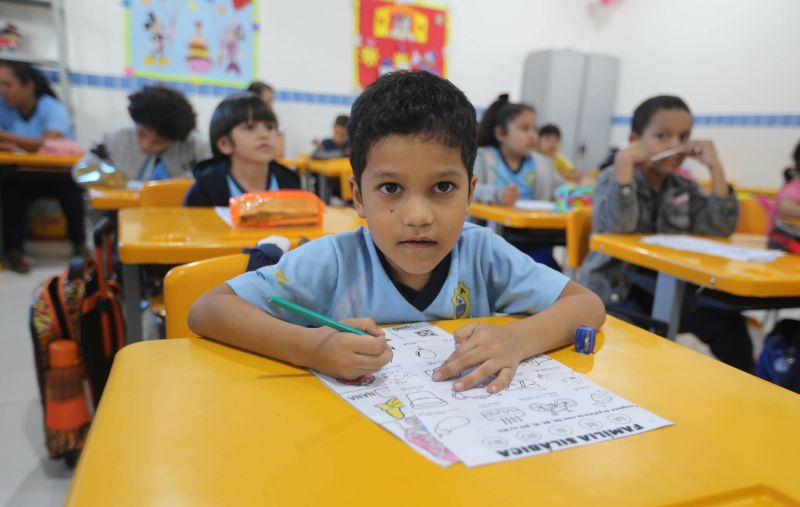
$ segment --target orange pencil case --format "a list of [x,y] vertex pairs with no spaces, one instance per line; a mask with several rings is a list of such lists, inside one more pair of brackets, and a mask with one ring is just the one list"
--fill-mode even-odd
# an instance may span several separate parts
[[229,199],[229,206],[234,227],[239,228],[260,228],[286,226],[321,226],[325,205],[315,194],[302,190],[279,190],[248,193]]

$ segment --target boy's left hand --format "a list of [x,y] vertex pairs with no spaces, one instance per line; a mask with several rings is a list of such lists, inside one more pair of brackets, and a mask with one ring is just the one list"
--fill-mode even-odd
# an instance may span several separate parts
[[487,387],[488,392],[495,393],[507,387],[512,379],[521,360],[523,359],[522,340],[517,339],[504,327],[480,323],[471,323],[455,331],[456,350],[434,373],[433,380],[438,381],[449,379],[472,367],[476,367],[474,371],[454,382],[453,391],[461,391],[469,389],[481,383],[493,375],[497,376]]
[[688,150],[699,150],[699,153],[695,154],[689,151],[688,155],[700,159],[703,163],[711,168],[718,167],[719,165],[719,159],[713,142],[708,140],[697,140],[695,141],[690,141],[687,146]]

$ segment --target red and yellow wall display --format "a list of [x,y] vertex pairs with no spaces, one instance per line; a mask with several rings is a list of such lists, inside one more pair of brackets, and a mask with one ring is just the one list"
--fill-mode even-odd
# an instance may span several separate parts
[[357,39],[355,51],[355,83],[360,88],[364,88],[381,75],[396,70],[426,70],[441,76],[446,77],[446,61],[445,52],[448,35],[448,14],[447,9],[420,4],[400,3],[388,0],[355,0],[355,28]]

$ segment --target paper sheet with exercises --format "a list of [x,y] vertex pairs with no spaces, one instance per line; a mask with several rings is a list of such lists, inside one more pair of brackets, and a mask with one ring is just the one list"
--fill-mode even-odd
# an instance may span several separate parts
[[[374,375],[366,404],[353,386],[346,386],[328,377],[320,376],[332,389],[365,414],[397,435],[420,452],[441,464],[460,459],[469,467],[521,458],[623,437],[667,426],[671,423],[606,390],[544,354],[532,357],[522,363],[508,389],[491,395],[481,386],[458,394],[452,390],[452,381],[435,382],[430,378],[435,370],[455,349],[452,334],[428,323],[415,323],[385,329],[395,351],[393,361]],[[392,429],[399,424],[387,425],[386,414],[374,412],[384,401],[402,411],[397,421],[406,421],[405,426],[414,425],[414,432],[405,431],[400,435]],[[409,434],[418,437],[410,441]]]
[[718,241],[685,235],[663,234],[659,234],[641,238],[642,243],[667,247],[678,250],[682,250],[725,258],[733,260],[748,262],[771,262],[787,254],[778,250],[758,249],[738,246]]

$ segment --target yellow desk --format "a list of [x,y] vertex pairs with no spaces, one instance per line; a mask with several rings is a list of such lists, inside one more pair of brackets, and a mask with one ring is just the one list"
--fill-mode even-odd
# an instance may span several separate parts
[[[763,298],[800,298],[800,256],[788,255],[769,263],[735,261],[708,255],[671,249],[666,247],[641,243],[643,235],[593,234],[590,243],[591,249],[620,260],[658,272],[652,316],[669,324],[668,337],[674,337],[677,332],[683,295],[687,282],[739,296]],[[752,248],[766,248],[766,236],[735,234],[730,239],[710,238]]]
[[309,154],[305,153],[306,154],[301,154],[293,158],[277,158],[275,161],[284,166],[295,169],[300,177],[302,189],[313,191],[313,189],[309,189],[308,178],[308,167],[310,160]]
[[22,167],[51,168],[61,169],[70,168],[81,160],[81,156],[53,155],[45,155],[34,153],[20,153],[4,151],[0,151],[0,165],[12,165]]
[[533,229],[566,230],[567,213],[554,211],[532,211],[522,210],[512,207],[480,203],[471,203],[469,209],[470,215],[478,219],[484,220],[498,224],[502,226],[524,229]]
[[[62,178],[69,175],[72,166],[80,160],[81,156],[44,155],[33,153],[21,153],[6,151],[0,151],[0,187],[4,186],[2,181],[14,173],[32,173],[47,178],[51,177]],[[2,218],[0,215],[0,257],[4,251],[2,224]],[[2,202],[0,202],[0,208],[2,208]]]
[[92,187],[87,190],[91,207],[98,210],[111,211],[140,206],[140,199],[141,191],[137,189],[127,189],[104,187]]
[[328,180],[330,178],[338,178],[340,183],[341,198],[345,200],[352,200],[352,195],[349,183],[349,178],[354,175],[348,158],[337,158],[336,159],[320,160],[311,160],[308,165],[308,170],[321,176],[319,179],[319,195],[326,203],[330,201],[331,193]]
[[139,341],[142,331],[140,313],[137,309],[141,292],[140,285],[140,265],[145,264],[157,264],[174,265],[240,252],[247,247],[254,247],[259,240],[271,235],[286,236],[295,247],[302,237],[312,239],[330,234],[349,231],[365,224],[352,208],[327,206],[325,212],[324,221],[322,227],[283,227],[267,229],[232,229],[218,216],[213,208],[160,208],[162,207],[120,209],[118,220],[118,232],[119,257],[123,265],[124,287],[126,299],[126,325],[128,341]]
[[[509,462],[469,469],[459,464],[444,469],[428,461],[345,403],[306,371],[202,339],[148,341],[126,347],[118,355],[68,494],[66,506],[168,506],[361,505],[420,506],[478,505],[525,506],[797,505],[800,494],[796,458],[800,453],[800,397],[792,393],[610,317],[601,349],[594,356],[582,356],[566,348],[551,355],[622,397],[674,422],[675,426],[621,439]],[[465,322],[451,321],[438,324],[452,332]]]

